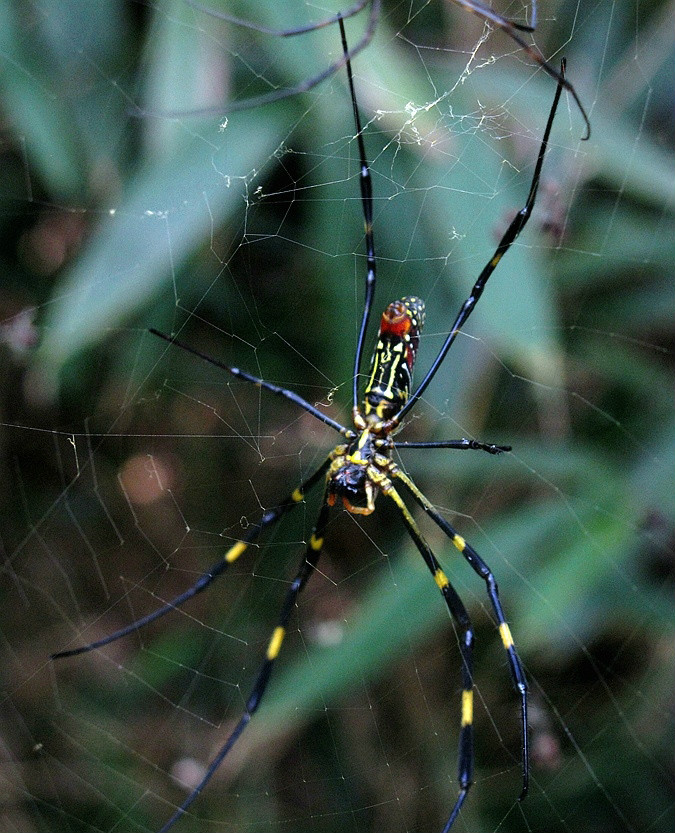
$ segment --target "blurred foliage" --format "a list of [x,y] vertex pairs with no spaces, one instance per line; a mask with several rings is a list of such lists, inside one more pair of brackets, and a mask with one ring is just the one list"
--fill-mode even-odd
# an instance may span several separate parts
[[[2,142],[0,328],[2,667],[3,829],[27,831],[157,830],[186,793],[172,778],[212,756],[240,712],[288,581],[310,531],[319,495],[315,495],[233,574],[174,615],[100,652],[51,666],[49,652],[111,632],[181,591],[329,450],[335,435],[313,420],[150,338],[147,326],[176,331],[197,348],[294,389],[346,421],[364,264],[357,152],[344,71],[304,95],[229,114],[225,105],[308,79],[341,53],[336,27],[286,40],[225,24],[177,0],[142,3],[44,0],[0,4]],[[519,805],[517,705],[482,584],[433,528],[423,527],[477,623],[476,780],[457,830],[666,831],[673,826],[673,400],[673,3],[661,0],[588,3],[541,1],[536,43],[552,62],[567,54],[568,72],[592,118],[590,142],[572,101],[560,108],[535,218],[494,276],[469,326],[406,428],[405,439],[470,436],[514,446],[509,456],[409,451],[403,462],[427,494],[491,564],[532,685],[532,794]],[[460,656],[447,614],[395,515],[384,505],[361,522],[334,512],[322,568],[305,593],[263,708],[180,830],[365,831],[440,830],[455,798]],[[507,36],[494,32],[470,59],[484,29],[480,21],[450,3],[384,3],[375,38],[353,64],[376,194],[375,234],[380,273],[376,309],[410,291],[427,299],[428,319],[419,364],[428,363],[512,210],[524,200],[555,84],[523,59]],[[219,7],[266,26],[285,28],[325,16],[324,6],[239,0]],[[221,102],[216,116],[138,117],[133,109],[177,114]],[[351,43],[365,27],[366,11],[347,25]],[[527,4],[499,4],[505,13],[524,14]]]

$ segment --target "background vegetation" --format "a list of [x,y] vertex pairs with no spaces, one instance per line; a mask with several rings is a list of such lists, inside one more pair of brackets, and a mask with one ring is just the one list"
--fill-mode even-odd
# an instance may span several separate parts
[[[243,705],[287,582],[311,528],[317,496],[271,535],[270,545],[185,610],[96,654],[50,665],[49,652],[109,633],[179,592],[322,457],[336,440],[331,431],[149,337],[148,325],[174,331],[208,353],[293,388],[346,421],[355,330],[363,294],[363,245],[355,143],[343,71],[307,94],[213,118],[134,118],[133,105],[164,113],[246,98],[307,79],[340,54],[336,28],[286,40],[226,25],[180,2],[135,3],[39,1],[0,5],[2,76],[0,347],[0,542],[2,546],[2,828],[20,831],[155,831],[186,794],[179,784],[215,752]],[[536,218],[501,266],[469,327],[405,432],[408,439],[473,436],[515,447],[508,457],[422,451],[403,460],[421,487],[492,565],[532,686],[533,786],[520,806],[517,705],[482,585],[434,529],[424,527],[477,622],[477,781],[456,829],[473,831],[666,831],[673,825],[673,406],[673,4],[657,0],[595,4],[542,0],[536,43],[555,62],[563,52],[594,129],[589,143],[573,103],[564,104],[556,124]],[[448,617],[395,517],[384,506],[363,522],[335,513],[321,573],[308,587],[266,702],[236,752],[178,830],[440,831],[455,795],[459,654]],[[410,291],[424,296],[430,309],[420,364],[428,362],[509,215],[524,199],[554,86],[503,34],[492,34],[463,76],[483,24],[450,3],[384,3],[375,38],[354,64],[376,192],[376,241],[381,272],[376,309]],[[323,7],[241,1],[220,5],[245,19],[283,28],[325,16]],[[351,43],[364,31],[366,13],[348,25]],[[518,3],[499,10],[523,15]]]

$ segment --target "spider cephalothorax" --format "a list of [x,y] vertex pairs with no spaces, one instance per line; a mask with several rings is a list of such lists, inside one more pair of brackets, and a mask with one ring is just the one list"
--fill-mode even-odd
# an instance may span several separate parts
[[360,434],[348,443],[337,446],[330,455],[331,463],[327,473],[327,502],[330,507],[335,504],[336,496],[341,498],[344,508],[352,514],[371,514],[375,509],[374,503],[380,489],[388,483],[388,473],[392,463],[391,456],[392,447],[389,441],[378,436],[369,428],[365,428]]
[[327,502],[329,506],[335,505],[336,497],[340,497],[345,509],[354,514],[371,514],[374,510],[374,504],[384,472],[383,467],[390,461],[388,457],[375,452],[372,441],[373,436],[366,428],[357,439],[348,445],[337,446],[331,454],[332,462],[327,473]]

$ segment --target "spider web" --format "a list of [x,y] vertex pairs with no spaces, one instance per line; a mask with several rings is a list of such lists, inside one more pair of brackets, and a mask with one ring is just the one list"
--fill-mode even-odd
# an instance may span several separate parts
[[[293,86],[341,55],[335,26],[289,40],[235,28],[181,2],[82,4],[42,1],[0,11],[3,126],[0,440],[3,579],[2,829],[20,831],[156,831],[179,806],[238,719],[319,508],[319,488],[207,592],[147,628],[96,652],[51,664],[49,653],[102,638],[181,593],[321,462],[338,438],[311,416],[151,338],[148,325],[171,332],[212,356],[294,390],[342,422],[348,421],[354,346],[364,291],[365,266],[357,148],[343,70],[307,94],[270,105],[204,117],[136,118],[133,107],[176,113]],[[594,133],[587,143],[574,102],[562,100],[533,220],[497,270],[469,323],[400,436],[407,440],[472,438],[514,446],[509,456],[427,450],[400,452],[400,464],[491,566],[531,685],[531,795],[521,804],[517,700],[482,583],[434,527],[419,523],[473,617],[476,633],[476,774],[456,830],[663,831],[672,829],[673,504],[672,311],[672,3],[621,3],[540,2],[536,42],[553,65],[566,53],[569,74],[590,114]],[[460,689],[458,640],[437,591],[395,514],[381,498],[373,517],[332,512],[322,561],[298,604],[264,704],[212,782],[175,830],[441,831],[455,798]],[[523,205],[555,85],[508,40],[450,3],[384,3],[375,38],[353,64],[373,178],[379,281],[373,316],[394,298],[418,293],[427,303],[418,381],[514,210]],[[324,18],[340,5],[242,3],[227,11],[278,29]],[[525,21],[528,5],[503,3],[498,11]],[[351,44],[363,30],[367,11],[347,25]]]

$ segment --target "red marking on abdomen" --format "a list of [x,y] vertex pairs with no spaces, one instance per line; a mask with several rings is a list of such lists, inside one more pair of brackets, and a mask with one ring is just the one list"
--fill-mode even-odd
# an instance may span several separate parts
[[388,305],[381,317],[380,330],[380,335],[387,334],[401,338],[410,332],[412,325],[412,319],[408,310],[402,301],[395,301]]

